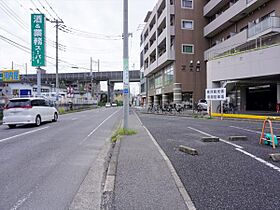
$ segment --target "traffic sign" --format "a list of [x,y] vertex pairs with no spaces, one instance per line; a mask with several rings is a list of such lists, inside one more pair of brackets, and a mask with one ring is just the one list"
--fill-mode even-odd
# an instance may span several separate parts
[[44,14],[31,14],[31,33],[32,39],[31,37],[32,43],[32,66],[38,67],[41,66],[45,66],[45,18]]
[[130,93],[129,92],[129,90],[127,89],[123,89],[123,93],[126,94]]
[[213,101],[222,101],[226,100],[226,88],[215,88],[211,89],[206,89],[206,95],[205,93],[206,97],[206,100]]

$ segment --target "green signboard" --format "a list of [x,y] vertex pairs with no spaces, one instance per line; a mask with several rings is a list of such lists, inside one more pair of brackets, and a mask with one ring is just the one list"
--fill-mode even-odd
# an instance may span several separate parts
[[31,14],[31,31],[32,39],[31,37],[32,43],[32,66],[37,67],[41,66],[45,66],[45,18],[44,14]]

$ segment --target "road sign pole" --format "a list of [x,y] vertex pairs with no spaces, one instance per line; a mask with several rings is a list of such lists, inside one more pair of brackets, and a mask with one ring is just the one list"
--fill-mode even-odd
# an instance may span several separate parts
[[41,71],[40,67],[37,67],[37,96],[41,96]]
[[123,0],[123,127],[124,129],[128,129],[128,125],[129,105],[129,67],[128,48],[128,35],[129,37],[128,30],[128,0]]

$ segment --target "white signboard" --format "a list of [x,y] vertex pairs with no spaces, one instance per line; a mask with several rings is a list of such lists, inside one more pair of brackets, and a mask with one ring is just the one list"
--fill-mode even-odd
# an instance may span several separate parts
[[226,100],[226,88],[215,88],[211,89],[206,89],[206,95],[205,93],[206,97],[206,100],[213,101],[222,101]]

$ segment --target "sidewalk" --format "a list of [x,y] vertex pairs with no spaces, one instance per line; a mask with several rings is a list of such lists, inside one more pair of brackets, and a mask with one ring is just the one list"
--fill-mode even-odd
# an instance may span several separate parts
[[122,137],[118,161],[114,194],[115,195],[114,204],[116,210],[152,209],[181,210],[188,209],[185,201],[187,196],[183,196],[187,194],[181,182],[178,178],[174,179],[175,170],[171,173],[170,168],[171,164],[167,164],[169,158],[163,157],[158,148],[153,141],[134,113],[129,114],[129,128],[138,131],[136,135]]

